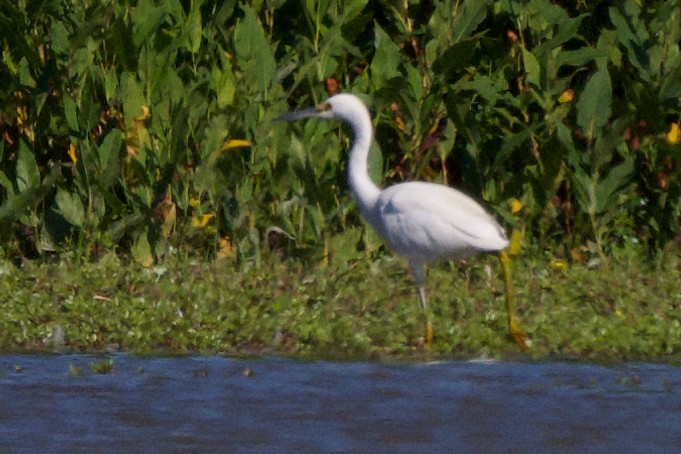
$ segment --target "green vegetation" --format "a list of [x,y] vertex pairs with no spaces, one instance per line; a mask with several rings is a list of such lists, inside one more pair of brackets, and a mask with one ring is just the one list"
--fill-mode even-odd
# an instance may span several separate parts
[[[374,112],[377,143],[372,158],[372,174],[387,184],[414,179],[451,183],[487,203],[506,227],[524,241],[515,274],[522,323],[535,341],[534,355],[621,358],[674,358],[681,352],[678,237],[681,206],[681,3],[674,1],[443,0],[435,2],[354,0],[176,1],[0,1],[0,315],[1,350],[49,348],[205,351],[264,351],[308,355],[369,356],[418,352],[419,314],[410,280],[361,220],[346,191],[344,150],[351,136],[337,124],[311,121],[293,126],[271,121],[286,110],[319,102],[338,90],[363,94]],[[505,339],[496,263],[490,256],[471,259],[466,269],[448,263],[432,268],[429,285],[435,311],[436,355],[501,355],[513,347]]]
[[114,365],[114,361],[110,358],[106,358],[98,362],[92,362],[88,364],[88,365],[92,372],[104,375],[109,374],[113,372]]
[[[386,256],[373,260],[363,259],[336,266],[307,267],[271,256],[260,266],[242,266],[227,260],[212,262],[172,256],[162,264],[147,269],[137,264],[124,265],[114,253],[107,253],[97,262],[28,263],[20,269],[6,263],[0,272],[0,291],[8,297],[0,305],[0,348],[4,350],[53,351],[133,351],[139,353],[272,353],[310,357],[363,358],[401,357],[416,358],[491,356],[514,357],[520,353],[507,338],[502,279],[497,260],[491,256],[475,258],[463,267],[454,262],[430,269],[429,283],[434,317],[435,342],[431,353],[423,351],[423,318],[413,286],[401,261]],[[681,257],[669,252],[652,262],[628,248],[616,251],[612,266],[592,268],[550,260],[536,249],[517,258],[515,283],[519,304],[519,320],[534,342],[529,355],[536,358],[575,358],[601,360],[635,359],[681,361],[681,287]],[[60,344],[53,340],[58,331],[65,337]]]

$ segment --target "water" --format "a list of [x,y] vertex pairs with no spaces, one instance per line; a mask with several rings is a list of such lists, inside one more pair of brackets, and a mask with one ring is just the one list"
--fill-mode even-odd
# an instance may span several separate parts
[[85,355],[42,356],[0,355],[0,453],[43,452],[435,452],[617,452],[677,452],[681,446],[681,369],[662,365],[634,364],[606,367],[586,364],[445,362],[432,364],[403,364],[303,362],[278,358],[238,359],[219,357],[147,358],[113,355],[114,367],[110,374],[95,374],[88,365],[103,359]]

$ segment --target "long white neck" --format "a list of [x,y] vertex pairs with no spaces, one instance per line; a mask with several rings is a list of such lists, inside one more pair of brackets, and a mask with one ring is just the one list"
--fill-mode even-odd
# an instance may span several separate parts
[[356,202],[362,214],[373,224],[374,219],[372,214],[380,193],[380,189],[371,179],[369,174],[368,159],[369,150],[372,140],[372,130],[370,117],[368,111],[364,110],[363,112],[357,112],[356,116],[347,120],[352,127],[354,136],[353,145],[349,153],[348,170],[348,180],[352,195]]

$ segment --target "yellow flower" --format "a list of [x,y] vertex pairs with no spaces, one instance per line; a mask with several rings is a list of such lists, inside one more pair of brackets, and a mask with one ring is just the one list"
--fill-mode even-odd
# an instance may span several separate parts
[[141,114],[135,117],[134,118],[135,121],[143,121],[149,119],[151,116],[151,112],[149,107],[145,105],[144,104],[141,108]]
[[23,126],[26,122],[28,118],[27,108],[24,106],[18,106],[16,107],[17,117],[17,125],[19,126]]
[[203,214],[200,218],[194,217],[192,220],[192,226],[198,228],[202,228],[206,227],[208,223],[215,215],[212,213],[205,213],[207,214]]
[[249,147],[252,145],[249,141],[241,139],[232,139],[225,143],[222,147],[222,151],[226,151],[231,149]]
[[523,203],[519,200],[515,198],[511,200],[511,210],[512,214],[516,214],[521,211],[523,207]]
[[678,123],[672,123],[669,131],[666,135],[666,138],[669,144],[674,145],[678,143],[680,139],[681,133],[680,127]]
[[76,153],[77,149],[76,145],[72,143],[71,143],[68,150],[68,154],[70,158],[74,164],[77,164],[78,158]]
[[220,260],[231,258],[234,256],[234,251],[232,247],[231,243],[227,237],[221,237],[218,241],[217,259]]
[[402,131],[404,131],[406,127],[406,125],[404,119],[400,116],[396,116],[395,120],[396,122],[397,127]]
[[568,266],[566,261],[561,259],[552,259],[550,263],[550,267],[555,270],[563,270],[567,269]]
[[566,103],[571,102],[574,98],[575,94],[573,89],[565,89],[561,94],[558,99],[559,104],[560,103]]

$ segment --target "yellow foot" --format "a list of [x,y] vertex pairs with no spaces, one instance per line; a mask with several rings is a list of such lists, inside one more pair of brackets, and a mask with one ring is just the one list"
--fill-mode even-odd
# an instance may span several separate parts
[[523,352],[528,350],[532,346],[532,342],[528,335],[518,326],[514,320],[510,320],[509,325],[509,334],[512,339],[518,346]]
[[426,350],[431,350],[432,345],[433,341],[433,331],[432,324],[430,320],[429,319],[426,323],[425,334],[425,346]]

